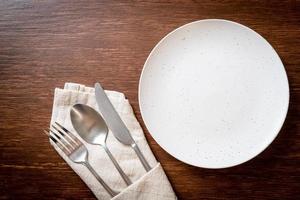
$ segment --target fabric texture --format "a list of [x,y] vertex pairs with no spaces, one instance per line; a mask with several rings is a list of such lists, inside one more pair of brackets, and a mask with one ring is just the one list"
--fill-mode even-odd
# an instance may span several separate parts
[[[89,150],[89,162],[105,182],[114,190],[121,192],[113,198],[114,200],[129,199],[153,200],[164,199],[177,199],[175,194],[161,166],[156,160],[148,145],[141,127],[138,122],[128,101],[122,93],[114,91],[105,91],[113,105],[121,117],[147,160],[152,168],[149,172],[146,172],[139,160],[133,149],[129,146],[124,145],[117,140],[109,130],[107,140],[107,146],[110,150],[121,167],[134,184],[127,186],[117,171],[106,153],[102,147],[98,145],[91,145],[80,139]],[[78,135],[71,124],[70,115],[70,109],[74,104],[79,103],[86,104],[92,107],[99,112],[94,93],[94,88],[86,87],[83,85],[72,83],[66,83],[63,89],[56,88],[55,91],[51,123],[58,122],[76,135]],[[81,178],[92,191],[98,199],[105,200],[112,199],[107,192],[85,166],[74,163],[64,154],[60,150],[54,143],[51,143],[58,153]]]

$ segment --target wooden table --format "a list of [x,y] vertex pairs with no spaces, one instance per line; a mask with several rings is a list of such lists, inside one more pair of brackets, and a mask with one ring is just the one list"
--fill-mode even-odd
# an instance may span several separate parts
[[[208,0],[196,1],[134,2],[128,1],[57,1],[0,1],[0,8],[0,170],[0,199],[94,199],[93,194],[49,145],[47,138],[42,134],[42,129],[48,126],[52,109],[53,93],[55,87],[63,87],[64,82],[76,82],[92,86],[95,82],[100,81],[105,88],[124,92],[129,99],[139,120],[142,125],[150,145],[156,157],[162,164],[179,199],[300,199],[300,36],[300,1],[212,1]],[[286,122],[279,135],[269,148],[253,160],[236,167],[218,170],[210,170],[193,167],[180,162],[169,155],[155,142],[143,124],[138,105],[138,81],[144,62],[154,45],[171,30],[189,22],[207,18],[222,18],[235,21],[250,27],[259,33],[271,43],[281,57],[287,71],[290,85],[290,106]]]

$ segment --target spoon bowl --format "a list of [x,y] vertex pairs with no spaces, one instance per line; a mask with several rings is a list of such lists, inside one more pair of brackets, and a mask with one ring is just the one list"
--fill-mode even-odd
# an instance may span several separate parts
[[106,152],[116,168],[127,185],[129,185],[133,183],[131,181],[128,177],[124,172],[109,150],[106,144],[106,141],[108,133],[108,128],[105,122],[102,117],[97,111],[90,107],[86,105],[82,104],[76,104],[71,108],[70,115],[71,121],[74,128],[81,137],[84,140],[88,143],[102,146]]
[[74,128],[83,139],[87,142],[91,144],[100,145],[105,145],[108,133],[108,129],[101,115],[92,108],[86,105],[82,104],[75,104],[71,109],[70,114],[72,123]]

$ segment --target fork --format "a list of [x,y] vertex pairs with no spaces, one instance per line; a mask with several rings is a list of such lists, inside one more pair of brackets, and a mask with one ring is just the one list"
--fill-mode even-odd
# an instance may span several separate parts
[[62,151],[71,160],[75,163],[81,164],[87,167],[88,169],[111,196],[113,197],[117,195],[119,193],[111,189],[105,182],[97,173],[90,164],[88,160],[88,151],[84,144],[72,133],[64,127],[57,122],[53,123],[55,124],[51,124],[51,126],[48,131],[44,130],[44,131],[50,138]]

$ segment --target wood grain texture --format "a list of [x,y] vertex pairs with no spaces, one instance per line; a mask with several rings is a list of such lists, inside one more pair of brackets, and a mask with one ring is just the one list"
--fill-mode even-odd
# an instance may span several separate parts
[[[47,138],[42,133],[42,129],[48,126],[50,119],[54,87],[63,87],[64,82],[76,82],[92,86],[95,82],[100,81],[106,89],[117,90],[125,93],[130,101],[141,124],[151,147],[156,157],[162,164],[179,199],[191,200],[202,199],[300,199],[300,36],[300,1],[237,1],[231,0],[215,1],[99,1],[9,1],[0,1],[0,156],[0,199],[95,199],[93,195],[85,185],[63,161],[49,145]],[[222,18],[235,21],[250,27],[259,33],[271,43],[281,57],[287,71],[290,87],[290,106],[286,122],[279,135],[269,148],[253,160],[236,167],[218,170],[209,170],[189,166],[175,159],[162,150],[147,131],[142,121],[138,104],[138,83],[141,70],[146,58],[156,43],[171,30],[189,22],[208,18]]]

